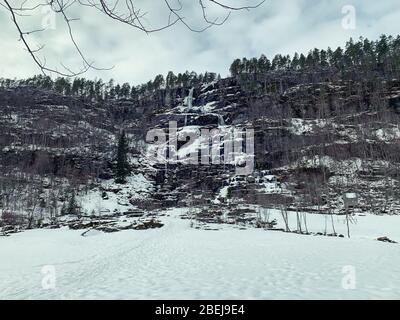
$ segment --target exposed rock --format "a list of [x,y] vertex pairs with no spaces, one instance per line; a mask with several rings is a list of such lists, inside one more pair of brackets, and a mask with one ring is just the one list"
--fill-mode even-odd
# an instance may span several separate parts
[[139,230],[143,230],[150,229],[159,228],[163,227],[163,224],[157,220],[153,219],[152,220],[144,222],[138,225],[132,227],[132,229]]
[[397,243],[397,242],[392,240],[385,236],[377,238],[378,241],[390,243]]

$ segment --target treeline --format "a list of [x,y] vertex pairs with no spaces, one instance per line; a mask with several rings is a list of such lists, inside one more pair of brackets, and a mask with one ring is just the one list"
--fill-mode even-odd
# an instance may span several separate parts
[[[294,56],[278,54],[270,61],[264,54],[259,58],[244,58],[234,60],[230,67],[230,72],[232,76],[251,74],[266,74],[272,71],[298,70],[303,71],[325,71],[340,72],[352,70],[363,70],[367,72],[379,72],[384,74],[391,75],[400,69],[400,36],[395,37],[383,35],[378,40],[372,41],[361,37],[357,42],[351,39],[347,42],[344,48],[321,50],[316,48],[303,55],[295,52]],[[39,75],[23,80],[15,80],[0,78],[0,87],[8,87],[19,85],[30,85],[46,89],[52,89],[62,94],[83,97],[98,101],[114,99],[130,99],[137,100],[158,90],[182,87],[193,87],[220,79],[220,75],[210,72],[199,74],[193,71],[175,74],[171,70],[166,76],[158,75],[152,80],[137,86],[127,83],[119,84],[112,79],[105,83],[100,79],[91,80],[77,77],[73,79],[61,77],[54,79],[48,76]]]
[[73,79],[63,77],[59,77],[53,80],[50,76],[39,75],[23,80],[16,80],[0,78],[0,87],[7,88],[19,85],[29,85],[45,89],[52,90],[64,95],[69,95],[83,97],[98,101],[114,99],[130,99],[137,100],[146,95],[160,89],[168,89],[180,87],[192,87],[204,83],[208,83],[220,79],[220,75],[211,72],[207,72],[203,74],[198,74],[192,70],[192,72],[178,73],[176,76],[171,70],[165,78],[163,75],[157,75],[154,80],[148,81],[147,83],[136,86],[126,83],[120,84],[111,79],[107,82],[104,82],[100,79],[91,80],[83,78],[77,77]]
[[400,36],[395,37],[383,35],[378,40],[372,41],[360,37],[358,41],[351,39],[346,43],[345,48],[338,47],[335,51],[330,48],[326,50],[321,50],[316,48],[305,55],[303,54],[295,53],[294,56],[277,54],[271,61],[264,54],[259,58],[246,59],[246,58],[234,60],[230,67],[230,72],[233,77],[242,74],[252,74],[265,73],[270,71],[289,70],[318,70],[332,68],[342,71],[347,69],[364,67],[367,70],[386,72],[391,72],[398,69],[400,65]]

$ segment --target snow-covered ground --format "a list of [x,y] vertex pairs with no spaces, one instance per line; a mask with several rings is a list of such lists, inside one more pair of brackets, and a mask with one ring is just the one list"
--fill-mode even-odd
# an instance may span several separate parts
[[[34,230],[0,238],[0,299],[98,299],[102,298],[119,299],[321,299],[400,299],[400,245],[379,242],[373,239],[379,236],[385,236],[400,241],[400,217],[382,216],[358,216],[356,224],[352,225],[352,239],[301,235],[255,229],[242,230],[235,226],[225,226],[217,231],[190,229],[190,221],[177,218],[181,210],[175,209],[161,219],[165,224],[164,228],[142,231],[130,230],[109,234],[93,232],[87,237],[81,237],[82,230],[74,231],[66,229],[50,230]],[[325,221],[323,216],[309,215],[308,222],[310,229],[322,231]],[[335,217],[337,231],[345,234],[345,226],[339,217]],[[47,284],[54,271],[55,277],[55,287]]]
[[[82,211],[86,215],[90,215],[92,212],[109,214],[117,212],[123,212],[128,210],[132,207],[126,199],[145,199],[154,190],[154,186],[152,184],[143,174],[139,173],[140,174],[134,174],[127,178],[127,183],[123,185],[115,183],[114,179],[109,180],[102,183],[101,188],[108,191],[106,200],[102,196],[102,192],[98,189],[94,189],[85,194],[78,196],[77,200]],[[118,192],[112,192],[114,190],[118,190]]]

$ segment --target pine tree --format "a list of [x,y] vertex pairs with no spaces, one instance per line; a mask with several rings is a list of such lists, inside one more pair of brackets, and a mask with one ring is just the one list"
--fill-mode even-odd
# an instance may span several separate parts
[[65,216],[67,213],[67,208],[65,204],[66,203],[63,203],[60,213],[61,216]]
[[303,69],[305,68],[306,64],[306,58],[304,54],[302,54],[304,53],[300,54],[299,63],[300,68]]
[[300,57],[298,53],[296,52],[292,60],[291,64],[291,68],[295,70],[297,70],[299,68],[300,64]]
[[166,79],[166,84],[167,88],[173,88],[175,85],[177,81],[177,78],[172,71],[169,71]]
[[165,81],[163,75],[157,75],[154,80],[153,83],[154,90],[155,89],[160,89],[165,83]]
[[239,68],[240,70],[241,60],[239,59],[235,59],[237,60],[234,60],[230,67],[230,70],[231,76],[235,76],[239,74],[240,73]]
[[130,87],[129,83],[124,83],[121,88],[121,92],[120,93],[122,97],[127,98],[129,97],[131,91],[131,87]]
[[327,51],[323,50],[321,50],[320,53],[320,65],[325,68],[329,66],[328,59],[328,55]]
[[136,87],[134,86],[131,87],[130,96],[132,100],[137,100],[138,96],[138,91]]
[[130,174],[131,170],[128,160],[127,156],[128,152],[128,144],[125,133],[123,130],[120,136],[118,143],[116,159],[115,172],[115,179],[116,183],[120,183],[122,184],[126,183],[126,177]]
[[117,99],[119,99],[121,94],[121,87],[118,83],[115,87],[115,95]]
[[78,213],[78,208],[75,197],[75,193],[72,193],[72,194],[67,207],[66,210],[66,214],[71,215],[77,215]]

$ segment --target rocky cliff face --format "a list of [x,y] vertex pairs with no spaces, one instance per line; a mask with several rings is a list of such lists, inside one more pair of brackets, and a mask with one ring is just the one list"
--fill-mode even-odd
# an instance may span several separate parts
[[[400,118],[400,81],[381,78],[349,78],[273,73],[265,76],[228,78],[190,88],[161,89],[142,97],[137,101],[126,99],[98,101],[62,95],[28,85],[0,89],[0,128],[1,210],[42,216],[57,215],[73,189],[78,193],[83,214],[102,209],[112,197],[116,204],[111,211],[140,207],[174,206],[204,203],[222,206],[238,202],[256,203],[271,207],[283,205],[325,212],[343,209],[342,194],[348,190],[360,194],[359,209],[397,213],[399,204]],[[254,129],[255,170],[246,176],[236,176],[234,163],[203,165],[189,165],[182,163],[151,163],[147,158],[148,146],[144,140],[147,132],[154,128],[167,128],[170,122],[175,120],[182,135],[188,130],[213,129],[225,130],[232,127]],[[134,169],[132,186],[115,186],[112,182],[112,163],[115,152],[116,136],[121,128],[125,129],[130,140],[130,159]],[[89,207],[85,202],[89,194],[94,199]]]

